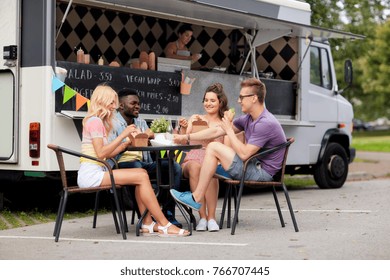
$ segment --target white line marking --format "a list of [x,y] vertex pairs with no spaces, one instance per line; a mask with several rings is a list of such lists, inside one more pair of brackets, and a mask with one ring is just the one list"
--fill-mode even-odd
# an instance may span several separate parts
[[[345,213],[369,213],[376,212],[378,211],[366,210],[351,210],[345,209],[347,210],[337,209],[294,209],[294,212],[326,212]],[[256,212],[275,212],[277,211],[276,207],[275,209],[244,209],[240,208],[240,213],[241,211]],[[289,212],[289,210],[287,209],[283,209],[280,211],[285,212]],[[234,209],[232,209],[232,212],[234,212]]]
[[[112,243],[134,243],[157,244],[172,244],[179,245],[177,244],[184,245],[198,245],[219,246],[248,246],[248,243],[218,243],[196,242],[185,242],[163,241],[157,241],[135,240],[115,240],[95,239],[73,238],[60,237],[60,241],[68,241],[89,242]],[[49,237],[29,236],[0,236],[0,239],[31,239],[48,240],[52,240],[54,243],[54,237]],[[176,237],[179,238],[185,238],[183,237]]]

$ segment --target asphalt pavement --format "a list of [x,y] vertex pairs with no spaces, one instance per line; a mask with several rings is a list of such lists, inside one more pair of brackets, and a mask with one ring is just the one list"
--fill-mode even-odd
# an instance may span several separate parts
[[[135,226],[130,224],[127,240],[123,240],[115,231],[111,214],[99,215],[96,229],[92,229],[92,217],[64,221],[59,242],[54,242],[53,232],[54,222],[0,231],[0,260],[175,260],[179,259],[184,260],[390,260],[390,239],[387,235],[390,231],[390,213],[389,209],[390,195],[390,153],[362,153],[358,152],[356,162],[351,164],[348,180],[342,188],[325,190],[312,186],[289,189],[290,196],[299,228],[299,232],[294,231],[283,193],[278,192],[286,227],[281,227],[271,192],[265,191],[247,194],[243,196],[235,235],[231,235],[226,225],[218,232],[193,232],[192,236],[180,238],[171,238],[135,236]],[[221,213],[222,197],[217,207],[217,219]],[[177,215],[178,219],[184,222],[184,217]]]

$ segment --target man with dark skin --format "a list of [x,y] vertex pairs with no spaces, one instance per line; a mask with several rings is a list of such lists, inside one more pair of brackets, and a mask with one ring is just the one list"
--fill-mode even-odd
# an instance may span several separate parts
[[[132,89],[125,88],[118,92],[119,104],[117,111],[113,129],[109,139],[114,139],[129,125],[134,124],[137,128],[139,133],[147,133],[149,138],[154,138],[154,134],[150,129],[146,121],[139,117],[140,105],[140,101],[136,91]],[[142,168],[148,171],[151,178],[155,178],[157,163],[152,160],[149,152],[126,151],[119,155],[117,159],[119,168]],[[164,214],[171,223],[179,227],[183,227],[175,218],[175,202],[169,194],[167,200],[162,202]],[[182,171],[180,165],[175,162],[174,165],[174,189],[179,190],[180,188],[180,184]],[[168,166],[168,160],[163,160],[161,164],[163,171],[167,172],[169,167]]]

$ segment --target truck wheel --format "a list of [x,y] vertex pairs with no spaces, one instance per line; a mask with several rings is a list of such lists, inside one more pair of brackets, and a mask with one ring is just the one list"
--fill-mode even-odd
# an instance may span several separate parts
[[348,172],[348,162],[347,155],[345,150],[340,144],[336,143],[329,143],[326,149],[321,163],[317,164],[313,174],[316,183],[319,187],[324,189],[333,188],[338,188],[342,187],[347,178]]

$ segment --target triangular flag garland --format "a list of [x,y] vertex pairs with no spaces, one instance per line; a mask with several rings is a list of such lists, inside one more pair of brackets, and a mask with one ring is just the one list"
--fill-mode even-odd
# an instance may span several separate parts
[[69,87],[70,86],[65,85],[65,87],[63,99],[63,104],[70,100],[72,97],[76,95],[76,91]]
[[52,91],[54,92],[65,85],[62,81],[55,77],[53,77],[52,82]]
[[85,104],[90,100],[78,93],[76,95],[76,111],[77,111]]
[[52,79],[52,92],[54,93],[59,89],[63,87],[64,87],[63,103],[61,104],[64,104],[74,97],[75,95],[76,97],[76,111],[77,111],[86,103],[89,109],[90,104],[90,100],[87,98],[78,93],[56,77],[57,76],[53,76]]

